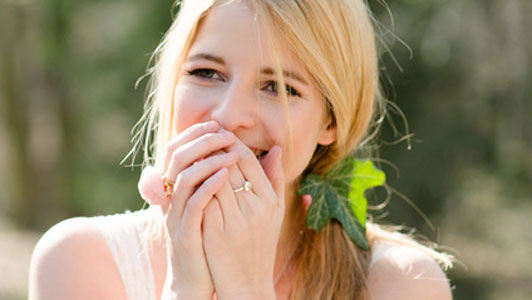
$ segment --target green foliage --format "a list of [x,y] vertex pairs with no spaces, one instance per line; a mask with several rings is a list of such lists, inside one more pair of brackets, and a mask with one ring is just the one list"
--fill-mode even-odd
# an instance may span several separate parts
[[365,160],[356,160],[353,176],[351,183],[351,190],[349,194],[349,198],[351,202],[351,207],[360,222],[365,226],[365,222],[367,214],[367,200],[364,193],[368,189],[382,185],[385,183],[386,179],[385,173],[381,170],[377,169],[371,161]]
[[375,168],[371,161],[363,160],[356,160],[353,156],[349,155],[336,165],[324,176],[315,174],[311,174],[305,177],[301,182],[301,187],[298,192],[301,196],[306,194],[311,195],[313,200],[307,212],[306,221],[306,226],[319,231],[325,226],[330,219],[335,219],[341,224],[351,240],[364,249],[369,249],[366,237],[366,228],[365,224],[366,220],[367,200],[364,194],[366,189],[384,184],[385,180],[385,176],[384,172]]

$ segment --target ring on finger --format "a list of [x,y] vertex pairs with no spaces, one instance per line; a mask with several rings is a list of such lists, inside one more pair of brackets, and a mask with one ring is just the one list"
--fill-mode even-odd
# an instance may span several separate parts
[[247,181],[245,181],[245,183],[240,187],[233,190],[234,194],[235,193],[243,191],[251,191],[252,187],[252,186],[251,182]]
[[173,193],[175,182],[171,180],[164,176],[163,177],[163,181],[164,191],[165,191],[167,196],[169,197],[173,195]]

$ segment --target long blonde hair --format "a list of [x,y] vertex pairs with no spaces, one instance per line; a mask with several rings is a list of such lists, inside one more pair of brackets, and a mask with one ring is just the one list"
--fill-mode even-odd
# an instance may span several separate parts
[[[384,114],[383,98],[380,93],[377,50],[371,14],[364,0],[245,0],[252,8],[272,50],[276,76],[280,83],[282,99],[286,106],[286,96],[280,64],[279,51],[281,43],[289,48],[299,61],[303,62],[307,72],[325,100],[329,109],[330,125],[336,128],[337,141],[327,146],[318,146],[305,172],[323,173],[352,151],[370,141],[378,128],[378,122]],[[144,164],[163,164],[165,146],[174,134],[174,93],[182,65],[205,17],[217,1],[213,0],[190,0],[181,2],[179,15],[154,53],[155,64],[147,73],[151,76],[148,96],[143,117],[137,125],[136,146],[133,151],[144,142]],[[366,277],[372,252],[363,250],[351,241],[337,222],[330,222],[320,233],[305,229],[298,252],[298,268],[295,284],[291,295],[291,299],[368,299]],[[367,232],[370,243],[379,238],[417,246],[417,243],[405,236],[391,233],[376,228]],[[302,228],[304,224],[304,209],[302,205],[294,218]],[[447,262],[445,257],[430,249],[419,246],[440,261]],[[149,236],[160,232],[160,227],[154,225]],[[162,214],[158,209],[155,214]]]

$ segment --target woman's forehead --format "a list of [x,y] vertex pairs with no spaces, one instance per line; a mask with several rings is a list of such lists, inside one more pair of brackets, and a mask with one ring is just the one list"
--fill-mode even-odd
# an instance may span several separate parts
[[295,75],[303,81],[308,81],[308,77],[302,64],[288,47],[284,38],[279,36],[275,43],[278,49],[273,49],[266,39],[265,32],[257,20],[256,14],[248,4],[242,1],[227,1],[222,4],[214,6],[209,12],[202,23],[194,42],[189,52],[187,60],[200,57],[207,58],[208,56],[217,58],[225,64],[231,64],[237,61],[244,62],[248,65],[260,65],[260,69],[274,69],[273,50],[279,58],[283,69],[290,75]]

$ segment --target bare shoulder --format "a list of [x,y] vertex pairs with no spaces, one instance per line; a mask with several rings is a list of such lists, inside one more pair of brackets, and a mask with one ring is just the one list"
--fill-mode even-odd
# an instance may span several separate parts
[[106,299],[112,294],[114,299],[125,299],[125,293],[119,293],[124,290],[120,288],[121,284],[120,278],[112,257],[104,238],[90,218],[78,217],[65,220],[55,225],[46,232],[37,243],[32,255],[30,268],[29,299]]
[[383,250],[370,267],[368,275],[368,288],[373,300],[385,300],[392,299],[397,300],[406,299],[413,300],[420,299],[447,300],[452,299],[451,291],[449,281],[437,262],[430,256],[421,250],[411,246],[395,245],[389,245]]

